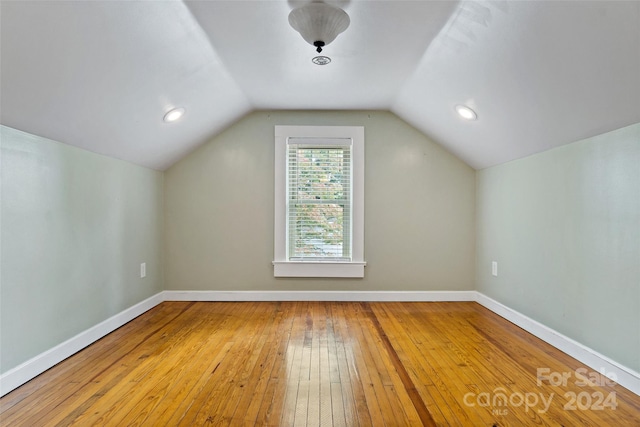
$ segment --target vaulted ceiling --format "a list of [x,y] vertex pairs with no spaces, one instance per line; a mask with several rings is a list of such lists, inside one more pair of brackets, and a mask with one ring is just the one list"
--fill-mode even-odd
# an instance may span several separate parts
[[[347,11],[352,23],[324,52],[333,59],[328,66],[316,66],[309,61],[316,53],[288,23],[288,12],[305,3],[293,0],[129,1],[0,1],[0,124],[156,169],[164,169],[250,111],[260,109],[371,109],[392,111],[475,168],[485,168],[640,121],[640,1],[387,1],[348,0],[326,1]],[[478,121],[462,121],[453,108],[464,103],[477,111]],[[173,107],[184,107],[187,113],[177,122],[165,123],[162,116]]]

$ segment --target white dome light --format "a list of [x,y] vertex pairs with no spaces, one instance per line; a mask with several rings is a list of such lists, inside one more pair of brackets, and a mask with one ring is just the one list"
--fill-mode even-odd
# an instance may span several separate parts
[[339,8],[322,3],[310,3],[295,9],[290,12],[288,19],[291,26],[310,44],[316,47],[318,53],[322,52],[322,48],[330,43],[342,32],[346,30],[350,23],[350,19],[347,13]]
[[164,116],[163,120],[166,122],[173,122],[179,119],[183,116],[185,112],[185,108],[175,108],[168,111]]
[[463,118],[467,120],[475,120],[477,119],[477,115],[475,111],[469,107],[464,105],[456,105],[455,109],[458,114]]

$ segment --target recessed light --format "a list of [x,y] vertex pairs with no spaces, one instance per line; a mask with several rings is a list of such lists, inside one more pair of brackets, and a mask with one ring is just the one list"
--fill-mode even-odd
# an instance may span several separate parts
[[477,115],[475,111],[469,107],[464,105],[456,105],[455,109],[458,114],[463,118],[467,120],[475,120],[477,119]]
[[332,59],[326,56],[317,56],[312,59],[312,62],[317,65],[326,65],[330,63]]
[[185,112],[185,108],[179,107],[181,108],[175,108],[168,111],[164,116],[163,120],[166,122],[173,122],[179,119],[183,116]]

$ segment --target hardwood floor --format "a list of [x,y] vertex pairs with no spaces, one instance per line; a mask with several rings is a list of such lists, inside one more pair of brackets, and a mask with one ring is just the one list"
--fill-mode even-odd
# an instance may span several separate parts
[[640,398],[617,384],[605,384],[606,378],[475,303],[401,303],[267,302],[253,303],[165,302],[0,399],[0,425],[5,426],[121,426],[128,425],[161,426],[242,425],[251,426],[525,426],[640,426]]

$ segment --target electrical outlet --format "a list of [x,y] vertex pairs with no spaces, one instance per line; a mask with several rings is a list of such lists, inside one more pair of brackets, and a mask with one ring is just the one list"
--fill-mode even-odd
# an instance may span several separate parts
[[140,266],[140,278],[145,278],[146,276],[146,263],[141,263]]
[[492,262],[491,271],[493,276],[498,276],[498,263],[495,261]]

